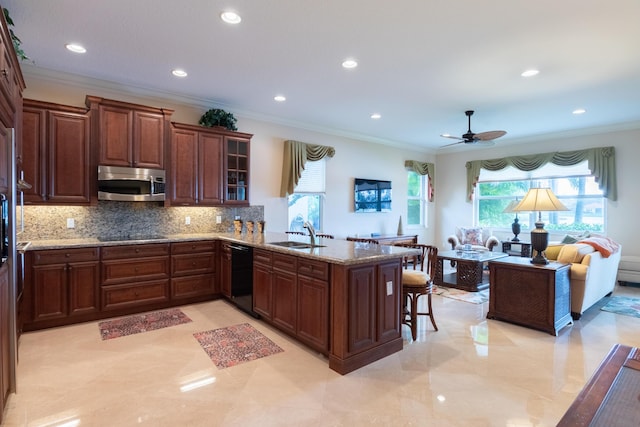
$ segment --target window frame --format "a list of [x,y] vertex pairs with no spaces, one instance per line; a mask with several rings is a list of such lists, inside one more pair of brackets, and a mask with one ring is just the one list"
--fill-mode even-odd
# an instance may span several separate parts
[[[429,180],[428,175],[419,174],[413,170],[409,169],[407,172],[407,206],[406,204],[407,211],[406,224],[407,228],[426,228],[428,216],[428,204],[427,187]],[[420,223],[411,222],[410,209],[409,203],[418,201],[420,209]],[[413,175],[419,179],[419,193],[416,197],[410,194],[410,185],[411,175]]]

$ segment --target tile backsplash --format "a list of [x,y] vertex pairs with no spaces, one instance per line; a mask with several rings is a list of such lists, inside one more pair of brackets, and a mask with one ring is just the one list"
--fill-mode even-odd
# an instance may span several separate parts
[[[105,237],[120,237],[177,234],[190,234],[233,231],[233,220],[237,215],[244,221],[252,220],[256,221],[264,219],[264,206],[236,207],[163,207],[160,203],[146,202],[122,202],[100,201],[97,206],[24,206],[24,232],[18,227],[18,240],[65,239]],[[21,214],[19,206],[15,215],[20,218]],[[219,215],[222,223],[217,224],[216,220]],[[68,228],[69,223],[73,223],[73,228]]]

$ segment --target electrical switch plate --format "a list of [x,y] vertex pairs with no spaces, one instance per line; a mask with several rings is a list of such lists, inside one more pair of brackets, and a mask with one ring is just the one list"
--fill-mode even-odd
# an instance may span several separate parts
[[393,283],[392,281],[388,281],[386,282],[387,292],[387,296],[391,296],[393,293]]
[[67,228],[71,229],[75,227],[75,222],[74,218],[67,218]]
[[222,218],[219,214],[217,217],[216,215],[216,224],[221,224],[222,222]]
[[190,216],[186,216],[185,219],[185,223],[186,225],[190,225],[191,221]]

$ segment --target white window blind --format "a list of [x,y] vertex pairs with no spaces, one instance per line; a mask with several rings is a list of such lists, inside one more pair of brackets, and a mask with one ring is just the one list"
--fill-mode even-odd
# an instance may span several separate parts
[[294,191],[297,193],[325,193],[325,175],[326,163],[324,158],[318,161],[307,161],[301,177]]

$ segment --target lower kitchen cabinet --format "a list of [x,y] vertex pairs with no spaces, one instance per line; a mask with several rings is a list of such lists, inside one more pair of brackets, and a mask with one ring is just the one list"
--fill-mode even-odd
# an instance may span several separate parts
[[329,349],[329,264],[325,262],[258,249],[254,249],[253,275],[254,279],[253,299],[254,305],[253,309],[265,320],[311,347],[326,354]]
[[169,286],[170,272],[170,243],[154,243],[150,244],[111,246],[102,248],[102,280],[101,284],[102,310],[111,310],[134,307],[149,306],[160,303],[168,302],[170,298]]
[[100,275],[99,248],[94,247],[81,248],[61,249],[30,252],[28,256],[30,267],[26,269],[26,281],[32,284],[25,288],[24,295],[25,330],[32,329],[34,324],[42,323],[42,327],[57,326],[73,322],[72,317],[88,318],[100,310],[98,286]]
[[219,292],[216,286],[217,282],[215,278],[217,253],[216,249],[217,245],[215,241],[196,241],[192,242],[171,243],[171,296],[172,300],[184,299],[186,301],[196,297],[205,296],[211,296]]

